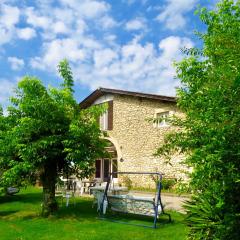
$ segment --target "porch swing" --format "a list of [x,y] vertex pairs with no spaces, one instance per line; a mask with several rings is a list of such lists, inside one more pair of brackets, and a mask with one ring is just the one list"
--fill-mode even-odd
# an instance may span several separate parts
[[[115,222],[126,223],[128,222],[117,221],[110,217],[106,214],[106,210],[109,214],[109,212],[129,214],[142,216],[153,217],[153,225],[151,226],[146,225],[142,224],[132,224],[135,225],[142,226],[146,227],[157,228],[157,221],[160,215],[160,214],[164,214],[168,216],[169,223],[171,220],[170,214],[165,213],[163,205],[161,199],[162,178],[162,174],[157,172],[114,172],[109,174],[109,176],[104,193],[101,204],[100,209],[100,219],[108,219]],[[114,185],[113,176],[117,174],[119,175],[123,174],[124,175],[148,175],[157,177],[155,196],[143,196],[127,194],[116,194],[110,189],[115,189]]]

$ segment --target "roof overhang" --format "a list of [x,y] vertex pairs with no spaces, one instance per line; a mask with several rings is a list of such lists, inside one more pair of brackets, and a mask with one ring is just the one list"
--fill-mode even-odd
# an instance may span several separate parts
[[90,106],[100,97],[106,94],[120,95],[127,96],[137,97],[147,99],[160,101],[167,102],[176,103],[176,98],[174,97],[165,96],[161,95],[152,94],[137,92],[127,91],[114,89],[104,88],[99,88],[93,92],[87,97],[82,101],[80,102],[80,106],[83,110],[84,109]]

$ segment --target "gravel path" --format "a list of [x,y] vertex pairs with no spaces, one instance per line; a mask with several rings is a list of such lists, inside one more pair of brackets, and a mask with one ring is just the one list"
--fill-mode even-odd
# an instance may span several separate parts
[[166,194],[162,193],[162,202],[165,207],[165,209],[169,209],[178,211],[179,212],[185,213],[184,208],[183,210],[183,205],[186,200],[189,200],[189,197],[183,196],[174,195]]

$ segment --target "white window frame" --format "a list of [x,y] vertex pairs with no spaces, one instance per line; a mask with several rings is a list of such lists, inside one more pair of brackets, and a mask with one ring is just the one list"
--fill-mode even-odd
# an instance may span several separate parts
[[101,131],[102,130],[108,130],[108,110],[106,110],[100,117],[99,121],[101,121],[99,123]]
[[[99,120],[99,124],[100,130],[105,131],[109,130],[108,129],[108,109],[100,116]],[[96,100],[94,102],[92,105],[96,105],[106,103],[110,101],[113,101],[114,97],[112,94],[107,94],[105,95],[100,97]]]
[[172,111],[171,111],[167,109],[159,109],[155,110],[154,118],[154,122],[153,126],[156,128],[160,128],[169,127],[170,125],[170,123],[168,122],[166,118],[167,118],[171,116],[176,112]]

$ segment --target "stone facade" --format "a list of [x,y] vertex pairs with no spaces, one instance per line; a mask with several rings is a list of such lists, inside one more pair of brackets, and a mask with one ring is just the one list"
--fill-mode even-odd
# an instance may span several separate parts
[[[109,138],[114,144],[117,150],[118,158],[118,171],[141,171],[154,172],[158,171],[164,173],[166,177],[173,177],[179,179],[186,179],[185,171],[188,171],[187,167],[182,163],[183,156],[176,155],[172,157],[171,162],[172,165],[166,164],[164,158],[152,156],[159,146],[163,143],[164,135],[174,128],[170,126],[157,127],[148,119],[152,119],[159,112],[164,112],[168,111],[173,114],[177,115],[181,114],[178,110],[175,103],[131,96],[118,95],[114,95],[113,100],[113,129],[108,132]],[[153,181],[148,177],[146,178],[141,175],[137,176],[137,175],[132,176],[127,176],[130,178],[134,186],[139,186],[152,187]],[[121,181],[120,176],[118,181]]]

